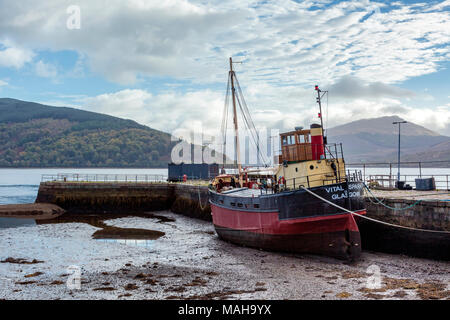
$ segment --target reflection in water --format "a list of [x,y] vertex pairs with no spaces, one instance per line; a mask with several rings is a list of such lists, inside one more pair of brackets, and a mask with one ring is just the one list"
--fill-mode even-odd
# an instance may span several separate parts
[[13,228],[27,226],[35,226],[37,222],[33,219],[28,219],[10,218],[6,218],[0,217],[0,229],[9,228]]
[[149,248],[152,247],[155,241],[156,240],[147,240],[127,239],[96,239],[97,241],[109,243],[115,243],[129,245],[133,246]]

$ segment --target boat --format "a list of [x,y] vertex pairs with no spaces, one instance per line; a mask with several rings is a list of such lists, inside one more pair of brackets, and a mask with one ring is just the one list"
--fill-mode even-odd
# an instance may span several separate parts
[[235,86],[238,82],[233,67],[233,62],[230,57],[229,85],[231,89],[235,135],[235,151],[238,174],[235,178],[225,174],[216,177],[209,190],[209,198],[213,223],[218,236],[223,240],[239,245],[272,251],[282,251],[296,253],[322,255],[355,262],[361,255],[361,239],[358,227],[353,214],[365,215],[363,184],[360,173],[350,174],[346,173],[342,144],[327,144],[323,132],[321,99],[325,93],[316,86],[320,111],[319,116],[321,124],[313,123],[308,130],[298,127],[291,131],[280,134],[281,153],[278,157],[279,165],[272,168],[272,182],[269,186],[263,183],[251,183],[239,160],[239,143],[236,99],[240,107],[243,99],[237,98]]

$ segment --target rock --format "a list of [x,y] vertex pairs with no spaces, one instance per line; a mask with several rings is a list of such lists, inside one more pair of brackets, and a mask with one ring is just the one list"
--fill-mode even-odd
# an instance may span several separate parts
[[36,277],[43,274],[42,272],[34,272],[36,273],[26,275],[23,277],[27,278]]
[[18,204],[4,205],[0,205],[0,217],[17,218],[30,219],[41,220],[52,219],[57,217],[65,213],[65,210],[56,205],[52,204],[44,203],[34,203],[32,204]]
[[128,284],[123,288],[128,291],[133,290],[135,290],[139,288],[139,287],[132,283]]

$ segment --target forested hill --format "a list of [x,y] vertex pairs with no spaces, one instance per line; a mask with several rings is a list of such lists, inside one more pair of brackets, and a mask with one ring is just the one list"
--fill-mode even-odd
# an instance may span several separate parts
[[170,153],[174,144],[171,140],[170,134],[155,130],[132,121],[92,112],[62,107],[54,107],[12,99],[0,99],[0,167],[155,167],[166,167],[170,159]]

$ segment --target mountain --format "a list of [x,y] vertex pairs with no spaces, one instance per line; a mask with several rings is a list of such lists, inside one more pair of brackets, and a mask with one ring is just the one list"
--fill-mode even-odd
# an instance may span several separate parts
[[[112,116],[70,108],[48,106],[36,103],[5,98],[0,100],[0,167],[167,167],[172,149],[176,142],[171,142],[171,135],[148,127],[131,120],[120,119]],[[395,162],[397,158],[398,138],[398,126],[394,126],[391,122],[404,120],[394,116],[359,120],[326,130],[329,143],[342,142],[347,163],[364,162]],[[408,123],[401,126],[401,139],[402,161],[425,161],[450,160],[450,137],[443,136],[424,127],[412,123]]]
[[424,151],[419,152],[411,154],[402,155],[402,161],[408,162],[417,161],[424,161],[421,159],[427,159],[427,161],[441,161],[445,160],[447,167],[450,165],[450,138],[448,140],[428,148]]
[[[359,120],[335,127],[327,130],[328,143],[342,142],[343,144],[345,158],[348,163],[367,162],[393,162],[397,161],[398,144],[398,125],[393,125],[393,122],[404,120],[397,116],[387,116],[385,117]],[[450,137],[444,136],[416,124],[409,122],[401,125],[401,157],[402,161],[425,161],[450,160]]]
[[122,119],[102,114],[64,107],[55,107],[12,99],[5,98],[0,100],[0,167],[166,167],[170,159],[171,150],[175,143],[171,141],[171,135],[139,124],[134,121]]

